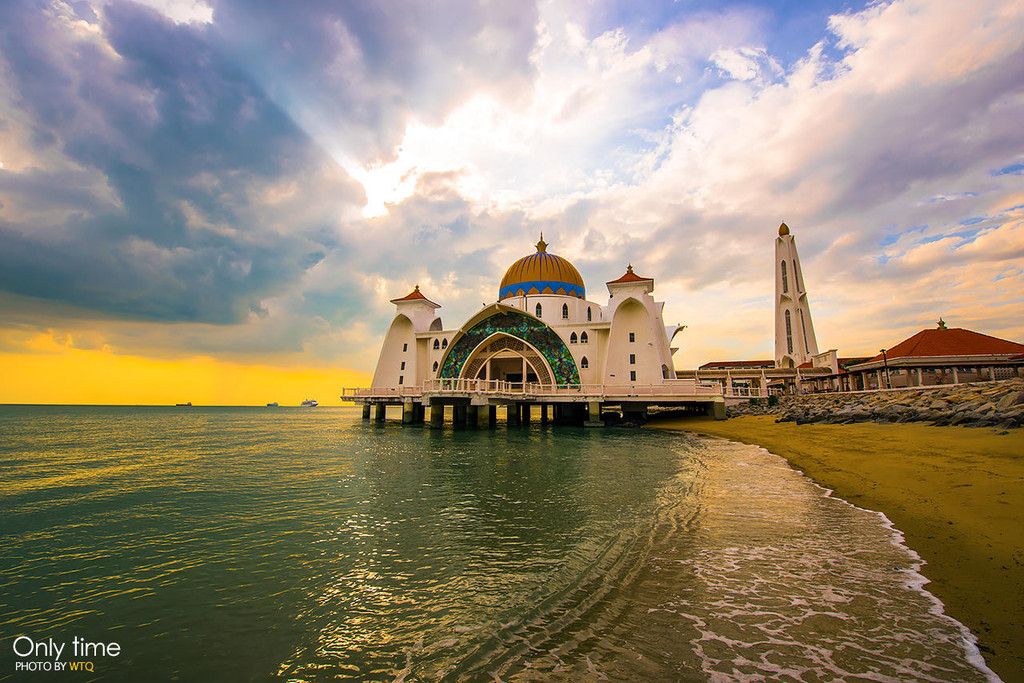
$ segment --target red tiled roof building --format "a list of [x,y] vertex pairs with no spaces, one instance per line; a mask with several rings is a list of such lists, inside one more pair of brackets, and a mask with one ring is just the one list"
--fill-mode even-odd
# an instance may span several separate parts
[[860,375],[864,382],[863,388],[914,386],[991,380],[1020,376],[1022,372],[1024,345],[1019,343],[960,328],[948,328],[941,317],[936,328],[923,330],[866,361],[850,367],[849,371]]

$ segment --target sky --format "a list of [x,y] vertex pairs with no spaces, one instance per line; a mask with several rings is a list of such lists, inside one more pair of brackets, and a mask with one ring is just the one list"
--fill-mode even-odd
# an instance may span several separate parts
[[674,362],[679,370],[715,360],[773,357],[774,239],[783,220],[797,239],[819,347],[847,356],[872,355],[937,322],[1024,342],[1024,4],[1018,0],[895,0],[888,2],[654,0],[299,2],[184,0],[41,2],[0,2],[0,403],[118,403],[295,404],[307,397],[337,405],[341,387],[367,385],[394,305],[416,285],[439,305],[445,327],[455,328],[496,295],[503,274],[540,236],[582,272],[590,300],[607,304],[605,282],[624,274],[627,263],[654,281],[668,324],[685,323]]

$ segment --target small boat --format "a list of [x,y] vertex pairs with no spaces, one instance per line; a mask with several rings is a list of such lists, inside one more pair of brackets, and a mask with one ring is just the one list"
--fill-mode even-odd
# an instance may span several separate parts
[[268,407],[278,407],[278,402],[273,402],[265,404]]
[[176,406],[179,407],[191,407],[193,403],[189,402],[186,402],[188,403],[177,403]]
[[300,407],[317,407],[319,403],[315,400],[311,399],[305,399],[300,405]]

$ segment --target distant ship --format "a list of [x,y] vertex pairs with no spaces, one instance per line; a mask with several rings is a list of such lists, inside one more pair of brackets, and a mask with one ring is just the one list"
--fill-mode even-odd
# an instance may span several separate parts
[[300,407],[314,407],[318,406],[318,401],[311,399],[305,399],[300,405]]
[[268,407],[278,407],[278,402],[273,402],[265,404]]
[[188,403],[177,403],[176,406],[179,407],[191,407],[193,403],[189,402],[186,402]]

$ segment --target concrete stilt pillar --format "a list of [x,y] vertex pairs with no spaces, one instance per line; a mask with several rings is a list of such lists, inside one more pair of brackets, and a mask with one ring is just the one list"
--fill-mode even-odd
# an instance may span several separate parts
[[540,404],[540,421],[542,425],[546,425],[549,421],[548,414],[548,404]]
[[526,403],[521,405],[522,409],[522,416],[521,421],[523,425],[529,425],[531,418],[531,404]]
[[424,422],[425,414],[425,408],[424,404],[420,403],[414,403],[414,423],[420,424]]
[[430,406],[430,427],[435,428],[442,428],[444,423],[444,405],[440,403],[432,403]]
[[489,405],[487,410],[488,416],[488,427],[492,428],[496,427],[497,421],[497,406],[493,405]]
[[511,403],[506,405],[506,418],[507,426],[519,426],[519,404]]
[[559,403],[553,404],[554,420],[554,424],[563,424],[563,404]]
[[490,426],[490,410],[491,406],[477,406],[475,425],[474,426],[479,429],[488,429]]
[[362,404],[362,420],[369,420],[371,412],[371,404],[367,403]]
[[706,404],[706,414],[712,417],[716,420],[726,420],[726,407],[724,399],[712,401]]
[[466,406],[467,414],[467,426],[474,428],[478,428],[479,416],[479,406],[473,405]]
[[601,405],[599,401],[591,401],[587,403],[588,416],[583,425],[587,427],[597,427],[604,426],[604,424],[601,420]]
[[403,402],[403,415],[402,420],[403,424],[411,424],[414,420],[414,406],[415,404],[411,401]]
[[378,422],[384,421],[386,412],[386,405],[383,403],[378,403],[374,405],[374,420]]

